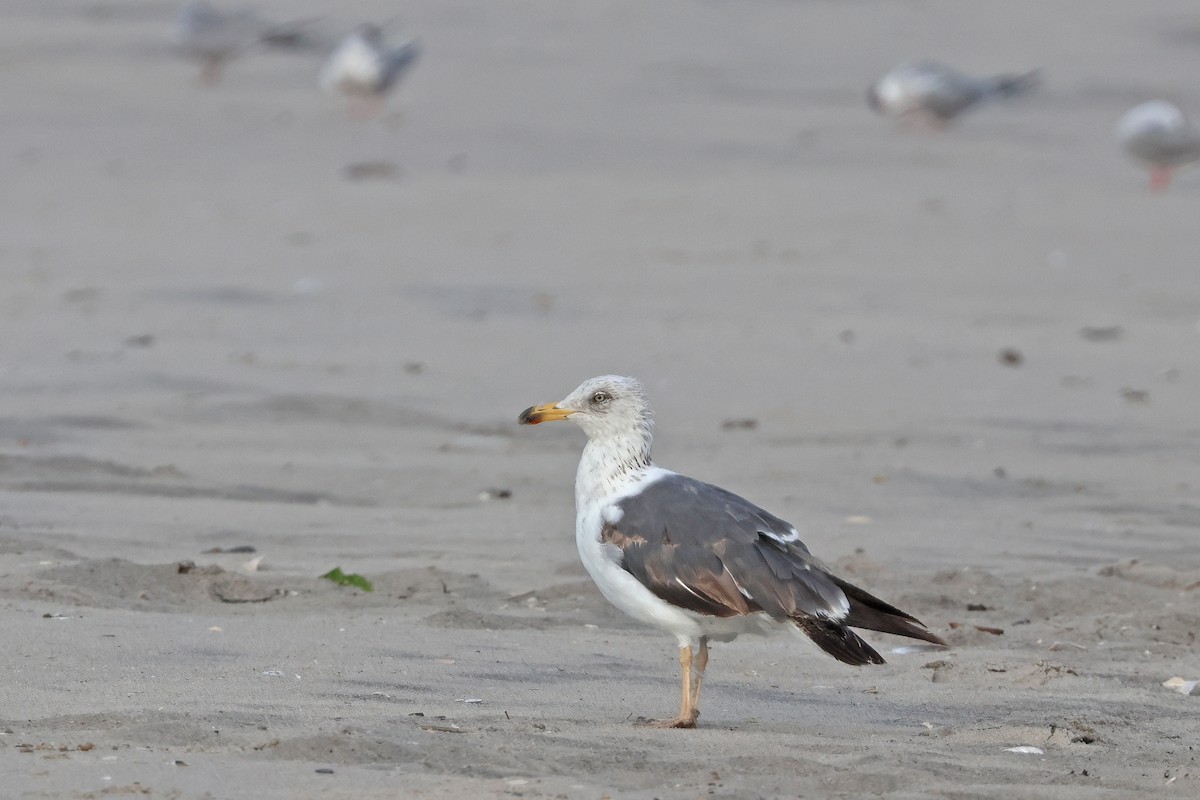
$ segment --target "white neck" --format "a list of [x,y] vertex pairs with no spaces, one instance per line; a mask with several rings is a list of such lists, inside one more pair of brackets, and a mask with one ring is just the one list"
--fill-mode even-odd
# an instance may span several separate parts
[[618,492],[652,466],[650,455],[652,441],[649,431],[640,430],[621,436],[609,436],[588,440],[579,463],[576,481],[576,493],[577,509],[581,510],[591,501],[606,497]]

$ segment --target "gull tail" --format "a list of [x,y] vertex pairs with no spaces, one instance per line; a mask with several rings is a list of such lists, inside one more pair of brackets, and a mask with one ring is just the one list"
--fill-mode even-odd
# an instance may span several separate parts
[[925,641],[935,644],[945,646],[946,642],[925,628],[919,620],[863,590],[831,574],[830,577],[843,592],[851,604],[847,617],[839,621],[844,625],[869,630],[893,634]]
[[987,81],[990,85],[987,94],[992,97],[1006,99],[1026,92],[1041,84],[1041,70],[1033,70],[1022,74],[1010,74],[995,76]]

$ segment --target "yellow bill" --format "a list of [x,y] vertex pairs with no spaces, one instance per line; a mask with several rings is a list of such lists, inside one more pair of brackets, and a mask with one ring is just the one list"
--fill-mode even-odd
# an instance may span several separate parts
[[518,419],[520,424],[534,425],[549,421],[563,420],[575,412],[571,410],[560,408],[554,403],[549,403],[541,405],[532,406],[521,413]]

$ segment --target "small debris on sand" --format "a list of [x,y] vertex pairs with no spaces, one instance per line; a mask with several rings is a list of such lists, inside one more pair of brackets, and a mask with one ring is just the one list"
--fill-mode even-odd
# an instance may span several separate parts
[[346,178],[352,181],[373,180],[392,180],[398,178],[401,172],[399,167],[394,163],[385,161],[366,161],[349,164],[345,168],[344,173]]
[[1020,351],[1014,348],[1004,348],[998,354],[997,358],[1002,365],[1010,367],[1018,367],[1024,362],[1024,356]]
[[1106,342],[1118,340],[1124,335],[1124,330],[1121,326],[1115,325],[1104,327],[1085,327],[1080,330],[1080,334],[1083,339],[1093,342]]
[[1175,676],[1163,682],[1163,686],[1184,695],[1191,696],[1200,696],[1200,680],[1188,680],[1178,676]]

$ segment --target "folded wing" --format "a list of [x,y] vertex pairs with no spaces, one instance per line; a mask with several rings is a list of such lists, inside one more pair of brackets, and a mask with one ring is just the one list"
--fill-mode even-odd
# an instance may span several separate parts
[[779,621],[791,621],[831,655],[849,664],[884,663],[881,656],[848,628],[855,627],[897,634],[941,644],[941,640],[925,629],[915,618],[830,573],[807,549],[793,526],[727,490],[675,474],[667,474],[636,495],[619,500],[601,531],[602,540],[621,549],[621,566],[654,594],[668,603],[703,615],[723,617],[763,613]]

